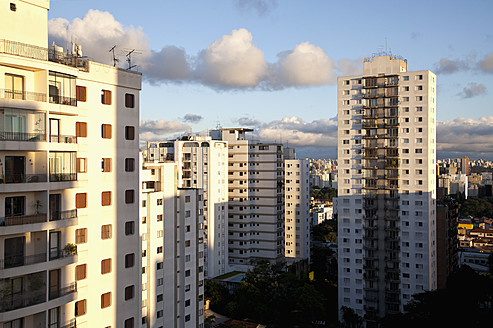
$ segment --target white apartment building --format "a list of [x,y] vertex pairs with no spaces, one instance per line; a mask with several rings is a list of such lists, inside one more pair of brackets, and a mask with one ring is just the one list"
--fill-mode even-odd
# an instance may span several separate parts
[[285,179],[285,185],[284,189],[285,193],[285,258],[310,259],[310,228],[311,224],[310,205],[310,186],[309,161],[300,159],[286,159],[284,163],[285,169],[284,177]]
[[229,265],[232,270],[245,270],[252,267],[258,261],[266,260],[272,263],[282,262],[284,258],[284,184],[283,150],[281,144],[269,144],[246,139],[246,133],[254,130],[241,128],[223,129],[211,131],[211,135],[214,140],[228,141],[228,239]]
[[156,163],[148,162],[143,164],[141,172],[141,220],[140,227],[142,243],[142,327],[194,327],[204,328],[204,218],[203,211],[204,205],[203,190],[195,188],[179,188],[177,178],[179,170],[177,162],[166,162]]
[[10,0],[0,2],[0,292],[0,326],[5,327],[138,327],[141,319],[140,286],[140,248],[138,226],[135,221],[138,216],[138,171],[135,166],[138,156],[139,92],[141,88],[141,74],[96,63],[48,46],[47,24],[49,1]]
[[206,278],[212,278],[228,272],[228,209],[227,205],[228,197],[227,183],[228,175],[228,153],[227,142],[214,140],[209,137],[199,136],[187,136],[177,140],[172,140],[165,142],[148,142],[146,160],[162,162],[167,160],[176,161],[178,168],[178,187],[185,188],[203,188],[204,198],[204,232],[205,264],[204,273]]
[[339,307],[346,306],[354,309],[357,314],[364,316],[368,325],[376,318],[401,311],[413,294],[436,289],[436,253],[435,249],[436,223],[435,205],[436,193],[435,179],[436,151],[436,75],[427,70],[408,72],[407,61],[385,54],[364,60],[364,75],[338,77],[338,215]]

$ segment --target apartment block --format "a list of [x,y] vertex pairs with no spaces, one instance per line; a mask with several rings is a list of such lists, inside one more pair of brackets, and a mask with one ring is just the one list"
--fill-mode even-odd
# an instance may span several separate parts
[[5,327],[138,327],[141,319],[140,284],[140,242],[136,219],[139,215],[138,194],[139,173],[135,166],[138,156],[139,95],[141,87],[141,74],[92,62],[80,56],[80,48],[73,53],[48,44],[47,24],[49,1],[10,0],[0,2],[0,292],[0,326]]
[[142,245],[142,327],[204,327],[204,194],[201,189],[193,188],[178,188],[177,174],[180,170],[176,162],[163,162],[159,163],[145,162],[142,167],[141,174],[141,221],[140,226]]
[[338,77],[338,216],[339,307],[346,306],[354,309],[357,314],[364,316],[368,325],[378,318],[401,311],[413,294],[435,289],[437,285],[436,250],[436,75],[427,70],[407,71],[407,61],[388,54],[383,54],[364,59],[364,75]]
[[261,143],[260,141],[247,139],[246,133],[254,130],[242,128],[216,130],[209,132],[213,140],[228,141],[228,245],[229,265],[232,270],[245,270],[252,267],[258,261],[267,261],[271,263],[281,263],[284,259],[284,185],[283,148],[281,144],[271,143]]
[[177,177],[178,188],[199,188],[203,190],[204,198],[204,241],[205,257],[204,274],[206,278],[212,278],[228,272],[228,208],[227,204],[228,196],[228,151],[227,142],[223,141],[213,140],[209,137],[197,136],[185,136],[177,140],[172,140],[165,142],[147,142],[146,161],[152,162],[175,161],[179,169]]
[[310,187],[309,160],[295,159],[285,159],[284,165],[285,169],[284,177],[285,179],[285,243],[285,258],[310,259],[310,228],[311,224],[310,205]]

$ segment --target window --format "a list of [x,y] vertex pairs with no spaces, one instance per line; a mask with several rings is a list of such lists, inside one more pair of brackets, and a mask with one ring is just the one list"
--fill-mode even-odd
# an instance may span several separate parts
[[159,302],[163,301],[163,294],[159,294],[158,296],[157,294],[157,302]]
[[125,171],[128,172],[133,172],[135,168],[135,159],[133,158],[126,158],[125,161]]
[[65,105],[76,106],[76,77],[71,75],[50,71],[49,74],[49,103],[61,104]]
[[86,173],[87,171],[87,158],[77,158],[76,161],[76,167],[77,173]]
[[111,172],[111,158],[102,158],[101,163],[101,171],[104,172]]
[[163,216],[164,215],[160,214],[158,215],[157,216],[157,222],[161,222],[163,220]]
[[10,3],[10,10],[15,12],[16,10],[16,4],[14,3]]
[[88,242],[87,241],[87,228],[82,228],[80,229],[76,229],[75,234],[75,240],[76,244],[80,244]]
[[158,207],[160,205],[163,205],[163,199],[157,199],[156,204],[157,202]]
[[87,194],[85,193],[77,193],[76,196],[76,207],[77,209],[82,208],[86,208],[87,206]]
[[111,259],[105,259],[101,261],[101,274],[106,274],[111,272]]
[[75,316],[80,316],[85,314],[86,312],[87,305],[86,304],[86,299],[78,301],[75,304]]
[[86,278],[86,274],[87,266],[86,264],[81,264],[83,265],[77,265],[75,269],[75,280],[77,281],[82,280]]
[[186,270],[185,273],[185,277],[190,277],[190,270]]
[[77,101],[83,102],[87,102],[86,101],[87,88],[84,86],[76,86],[76,97]]
[[112,236],[112,228],[111,224],[107,224],[109,225],[105,225],[101,226],[101,239],[105,240],[106,239],[110,239]]
[[132,189],[128,189],[130,190],[125,190],[125,203],[127,204],[134,203],[134,190]]
[[133,94],[126,93],[125,96],[125,107],[128,108],[134,108],[135,104],[135,95]]
[[157,248],[157,252],[158,254],[163,252],[163,248],[164,247],[160,246],[158,247]]
[[189,313],[188,315],[185,316],[185,322],[186,322],[190,321],[191,317]]
[[101,308],[105,308],[110,306],[111,304],[111,292],[108,292],[101,295]]
[[125,255],[125,268],[133,267],[134,265],[134,261],[135,255],[134,253],[130,253]]
[[87,123],[85,122],[76,122],[76,137],[87,137]]
[[422,153],[422,149],[418,148],[416,150],[415,148],[415,153]]
[[135,225],[134,221],[128,221],[126,222],[125,223],[125,235],[133,235],[135,232]]
[[106,191],[101,193],[101,205],[103,206],[107,206],[111,205],[111,191]]
[[124,328],[134,328],[134,318],[129,318],[125,320],[124,324]]
[[102,124],[101,127],[101,135],[103,139],[111,139],[112,135],[112,126],[109,124]]
[[135,127],[133,126],[125,126],[125,139],[128,140],[134,140],[135,138]]
[[125,300],[128,300],[133,298],[134,296],[134,292],[135,288],[134,285],[129,286],[125,287]]
[[101,90],[101,103],[105,105],[111,105],[111,91],[107,90]]

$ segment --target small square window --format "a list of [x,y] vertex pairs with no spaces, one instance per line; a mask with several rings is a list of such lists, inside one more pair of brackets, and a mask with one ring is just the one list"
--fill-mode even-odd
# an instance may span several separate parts
[[87,88],[84,86],[76,86],[76,97],[77,101],[82,102],[86,102]]
[[101,228],[101,239],[103,240],[107,239],[111,239],[112,235],[112,228],[111,224],[107,224],[109,225],[103,225]]
[[135,254],[134,253],[130,253],[125,255],[125,268],[133,267],[134,265]]
[[133,94],[126,93],[125,96],[125,107],[128,108],[134,108],[135,106],[135,95]]
[[128,140],[134,140],[135,138],[135,127],[133,126],[125,126],[125,139]]
[[10,3],[10,10],[15,12],[16,10],[16,4],[14,3]]
[[128,172],[133,172],[135,169],[135,159],[133,158],[126,158],[125,161],[125,171]]
[[87,265],[85,264],[81,264],[83,265],[77,265],[75,269],[75,280],[77,281],[85,279],[87,275],[86,273],[87,271]]
[[76,318],[78,316],[84,315],[86,312],[87,306],[85,298],[84,300],[77,301],[75,304],[75,314]]
[[101,171],[104,172],[111,172],[111,165],[112,161],[111,158],[102,158],[101,163]]
[[111,292],[108,292],[101,295],[101,308],[105,308],[110,306],[111,304]]
[[134,296],[134,292],[135,288],[134,285],[130,285],[132,286],[127,286],[125,289],[125,300],[128,300],[133,298]]
[[125,223],[125,235],[133,235],[135,232],[135,222],[133,221],[128,221],[126,222]]
[[76,208],[78,209],[82,208],[86,208],[87,206],[87,194],[85,193],[77,193],[76,196]]
[[87,171],[87,158],[77,158],[76,163],[76,167],[77,173],[86,173]]
[[75,234],[75,240],[76,244],[80,244],[88,242],[87,241],[87,228],[82,228],[80,229],[76,229]]
[[109,124],[102,124],[101,127],[101,135],[103,139],[111,139],[112,137],[112,126]]
[[111,191],[105,191],[101,193],[101,205],[103,206],[107,206],[111,205]]
[[85,122],[76,122],[76,137],[87,137],[87,123]]
[[132,189],[128,189],[130,190],[125,190],[125,203],[127,204],[134,203],[134,190]]
[[111,272],[111,259],[109,258],[110,259],[105,259],[101,261],[101,274],[106,274]]
[[111,91],[107,90],[101,90],[101,103],[105,105],[111,105]]

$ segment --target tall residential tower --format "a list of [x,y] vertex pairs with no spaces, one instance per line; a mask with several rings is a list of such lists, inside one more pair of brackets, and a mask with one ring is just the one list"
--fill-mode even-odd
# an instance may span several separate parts
[[436,75],[427,70],[407,72],[407,61],[386,54],[365,59],[363,75],[339,77],[338,82],[338,207],[339,223],[338,232],[339,254],[339,307],[346,306],[354,309],[357,314],[364,316],[368,324],[380,317],[401,311],[413,294],[435,289],[437,280],[435,243],[436,219],[435,161],[436,153]]

